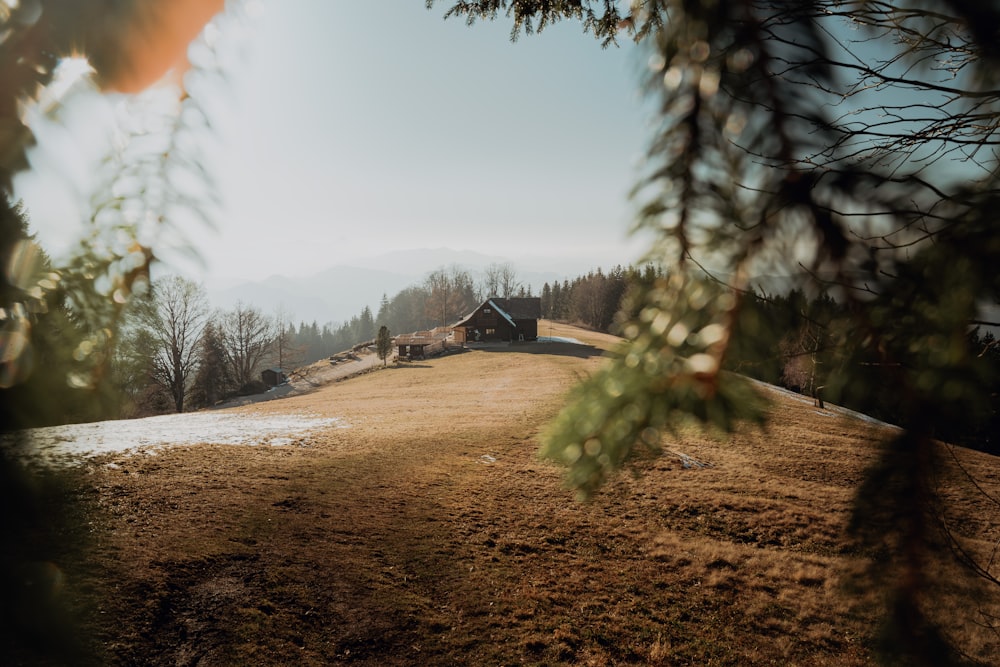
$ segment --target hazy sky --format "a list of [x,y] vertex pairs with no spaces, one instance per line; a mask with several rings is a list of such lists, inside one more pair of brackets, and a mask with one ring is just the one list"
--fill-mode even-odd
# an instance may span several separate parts
[[[427,11],[422,0],[383,2],[331,2],[327,0],[261,1],[259,16],[240,33],[220,36],[228,82],[196,93],[210,109],[216,134],[203,145],[222,200],[218,233],[204,231],[198,243],[210,267],[209,280],[277,274],[299,275],[391,250],[443,246],[511,257],[579,258],[582,268],[634,260],[641,245],[626,238],[632,210],[627,197],[645,146],[646,120],[639,107],[639,55],[629,43],[605,50],[575,23],[560,24],[511,45],[509,19],[467,27],[462,20],[442,20],[448,0]],[[66,224],[67,179],[52,178],[52,169],[86,173],[86,158],[61,153],[93,151],[103,135],[98,122],[75,120],[71,108],[67,122],[91,122],[84,146],[50,148],[36,156],[36,174],[18,181],[43,241],[54,217]]]

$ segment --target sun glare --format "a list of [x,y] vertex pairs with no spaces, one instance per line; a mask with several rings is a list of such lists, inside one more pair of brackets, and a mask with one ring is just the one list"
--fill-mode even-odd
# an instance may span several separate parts
[[61,59],[55,69],[52,80],[39,97],[38,108],[43,113],[47,113],[54,109],[72,90],[82,82],[88,80],[95,71],[85,57],[77,56],[72,56]]

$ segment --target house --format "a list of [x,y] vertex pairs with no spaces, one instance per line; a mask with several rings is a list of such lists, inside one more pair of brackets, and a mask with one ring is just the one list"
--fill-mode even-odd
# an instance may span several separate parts
[[521,297],[504,299],[495,297],[486,300],[471,313],[453,326],[456,342],[517,341],[535,341],[538,336],[538,320],[541,315],[541,300],[537,297]]

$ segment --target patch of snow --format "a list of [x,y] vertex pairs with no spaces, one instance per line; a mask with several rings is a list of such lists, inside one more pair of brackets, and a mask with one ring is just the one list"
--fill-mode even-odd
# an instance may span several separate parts
[[[901,430],[898,426],[882,421],[868,415],[825,401],[826,411],[815,410],[814,413],[824,416],[845,416],[875,425],[892,429]],[[815,405],[814,399],[781,387],[747,377],[751,382],[772,392],[782,394],[793,400],[810,405]]]
[[747,377],[749,381],[772,392],[782,394],[792,400],[810,405],[814,405],[815,401],[810,397],[804,395],[782,387],[751,378]]
[[139,419],[109,421],[32,429],[25,432],[28,438],[18,443],[9,435],[0,437],[0,445],[27,460],[33,460],[48,465],[71,465],[102,454],[128,452],[151,448],[202,443],[234,445],[287,445],[294,442],[294,436],[329,427],[349,428],[341,419],[294,414],[264,415],[229,413],[201,412],[157,416]]
[[877,419],[866,414],[843,407],[834,405],[830,408],[840,414],[875,425],[888,428],[893,430],[902,431],[903,429],[896,425]]
[[564,343],[577,344],[582,345],[583,343],[575,338],[567,337],[541,336],[537,338],[538,342],[547,342]]
[[480,456],[478,460],[482,463],[489,464],[496,463],[497,459],[491,455],[485,454]]

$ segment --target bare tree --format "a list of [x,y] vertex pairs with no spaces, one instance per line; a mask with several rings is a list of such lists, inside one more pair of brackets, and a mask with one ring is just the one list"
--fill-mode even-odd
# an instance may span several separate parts
[[500,296],[500,290],[502,269],[500,264],[496,263],[491,263],[485,267],[481,283],[482,298],[486,299]]
[[450,270],[450,277],[454,294],[453,302],[454,306],[449,323],[451,323],[456,319],[468,313],[478,302],[474,281],[470,273],[466,270],[454,264]]
[[523,285],[518,278],[516,270],[510,262],[500,265],[499,288],[499,295],[506,299],[513,297]]
[[500,297],[506,299],[516,295],[523,284],[518,280],[517,271],[510,262],[503,263],[491,263],[485,267],[481,283],[482,294],[483,298]]
[[824,405],[821,393],[822,387],[818,385],[819,353],[822,342],[822,331],[812,324],[807,322],[794,331],[787,334],[779,343],[779,351],[783,360],[781,375],[783,381],[789,386],[794,387],[812,397],[816,406],[822,408]]
[[238,387],[243,388],[258,379],[257,375],[263,362],[271,351],[276,337],[276,329],[274,320],[253,307],[239,302],[232,310],[223,313],[219,322],[219,333],[232,376]]
[[283,370],[291,368],[301,363],[304,353],[303,346],[294,344],[295,336],[295,329],[292,316],[285,310],[283,306],[279,306],[276,310],[274,316],[275,336],[272,348],[273,363]]
[[151,379],[170,394],[175,411],[183,413],[190,382],[197,365],[198,344],[209,312],[207,298],[201,285],[176,275],[154,282],[149,306],[139,310],[139,321],[153,341],[150,375]]
[[464,314],[471,305],[475,297],[475,291],[473,281],[469,273],[456,264],[447,269],[438,269],[429,274],[425,281],[425,287],[428,293],[427,307],[432,319],[442,326],[453,323],[457,318]]
[[439,325],[445,325],[451,308],[452,286],[446,271],[442,269],[437,269],[429,274],[424,282],[429,295],[427,307],[430,315]]
[[235,389],[223,342],[218,327],[210,320],[205,326],[201,338],[199,349],[198,369],[194,378],[190,401],[197,407],[209,407],[216,404]]
[[586,276],[574,282],[571,298],[572,313],[576,319],[591,327],[597,328],[601,326],[602,317],[606,308],[605,301],[605,279],[603,273],[599,270],[595,273],[590,273]]

